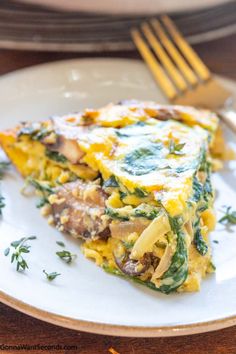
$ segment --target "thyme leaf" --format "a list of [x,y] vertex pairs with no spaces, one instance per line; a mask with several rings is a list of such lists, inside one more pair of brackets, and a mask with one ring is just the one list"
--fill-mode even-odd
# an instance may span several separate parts
[[232,210],[232,207],[230,206],[223,206],[223,210],[224,214],[219,220],[219,223],[227,225],[231,225],[236,224],[236,210]]
[[72,262],[75,257],[76,259],[76,255],[71,253],[70,251],[64,250],[62,251],[60,251],[56,252],[56,255],[64,261],[69,264],[70,263]]
[[176,155],[184,155],[183,151],[182,150],[185,145],[185,143],[182,143],[176,144],[174,140],[172,138],[169,143],[169,154]]
[[61,247],[65,247],[65,246],[64,242],[60,241],[56,241],[57,245],[59,245]]
[[58,276],[62,274],[55,272],[53,272],[49,273],[45,271],[47,270],[43,270],[43,272],[46,276],[46,278],[50,281],[52,281]]
[[0,179],[2,179],[7,168],[9,167],[10,163],[11,162],[4,161],[0,161]]

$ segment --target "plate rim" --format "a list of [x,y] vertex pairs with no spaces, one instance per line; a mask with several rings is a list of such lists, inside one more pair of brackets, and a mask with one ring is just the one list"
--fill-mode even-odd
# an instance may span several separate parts
[[[143,326],[117,325],[106,323],[82,320],[57,314],[49,311],[44,310],[32,305],[30,305],[0,290],[0,302],[20,312],[42,321],[63,327],[75,330],[98,334],[114,336],[135,337],[166,337],[188,335],[213,331],[236,325],[236,314],[215,320],[204,321],[191,324],[167,326]],[[1,76],[0,81],[29,72],[35,69],[37,70],[46,67],[50,66],[67,64],[75,62],[109,62],[136,63],[145,66],[145,63],[138,59],[120,58],[95,57],[93,58],[77,58],[47,62],[18,69],[7,73]],[[230,79],[226,77],[222,76],[220,77],[229,82],[236,84],[235,80]]]
[[164,326],[153,326],[149,327],[141,326],[116,325],[105,323],[75,319],[71,317],[59,315],[33,306],[6,294],[0,290],[0,302],[8,306],[25,314],[48,323],[60,326],[65,328],[97,334],[114,336],[133,337],[142,337],[146,338],[159,337],[166,337],[190,335],[209,332],[218,330],[236,325],[236,315],[227,317],[221,319],[184,325]]

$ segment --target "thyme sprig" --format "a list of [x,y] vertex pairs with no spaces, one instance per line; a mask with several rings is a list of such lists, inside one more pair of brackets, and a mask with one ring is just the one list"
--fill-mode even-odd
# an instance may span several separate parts
[[57,245],[59,245],[59,246],[64,248],[65,246],[64,242],[60,241],[56,241]]
[[1,195],[0,196],[0,215],[2,215],[2,210],[5,206],[5,201],[4,203],[5,198]]
[[64,261],[69,264],[76,258],[76,254],[73,254],[69,251],[65,250],[61,251],[56,252],[56,255]]
[[225,214],[219,219],[219,223],[226,225],[235,225],[236,223],[236,210],[232,210],[232,206],[223,206],[223,210],[221,211]]
[[24,271],[24,270],[29,268],[27,263],[23,256],[25,254],[30,252],[30,250],[31,246],[26,243],[27,241],[36,239],[36,236],[31,236],[29,237],[24,237],[18,240],[11,242],[10,247],[6,248],[4,251],[4,255],[7,256],[10,254],[11,248],[15,249],[14,250],[11,255],[11,263],[16,263],[16,270],[19,271]]
[[[0,161],[0,181],[3,178],[6,170],[9,167],[10,163],[11,162],[4,161]],[[5,198],[0,194],[0,217],[2,214],[2,210],[5,206],[5,201],[4,203]]]
[[176,144],[174,140],[172,138],[169,143],[169,147],[168,145],[169,150],[169,154],[178,155],[184,155],[183,151],[182,150],[185,145],[185,143],[182,143]]
[[2,179],[4,175],[5,171],[6,171],[10,164],[10,162],[4,161],[0,161],[0,179]]
[[46,277],[49,281],[53,281],[56,277],[60,276],[62,274],[55,272],[53,272],[49,273],[45,271],[47,270],[43,270],[43,272],[46,276]]

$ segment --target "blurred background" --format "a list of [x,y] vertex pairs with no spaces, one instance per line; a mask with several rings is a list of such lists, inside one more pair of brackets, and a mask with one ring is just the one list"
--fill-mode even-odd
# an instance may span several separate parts
[[191,44],[200,43],[231,35],[236,32],[236,1],[215,0],[138,0],[15,0],[0,0],[0,48],[48,51],[74,52],[131,51],[135,49],[130,38],[130,28],[148,17],[157,16],[161,13],[169,13]]

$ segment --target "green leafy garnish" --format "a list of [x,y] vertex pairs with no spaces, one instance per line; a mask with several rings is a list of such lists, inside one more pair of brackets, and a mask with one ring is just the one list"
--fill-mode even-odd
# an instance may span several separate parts
[[227,225],[235,225],[236,223],[236,210],[232,210],[232,207],[230,206],[223,206],[224,210],[223,211],[225,214],[219,219],[219,223],[221,223]]
[[48,158],[57,162],[64,163],[66,163],[67,162],[67,158],[63,155],[56,151],[52,151],[48,149],[46,149],[45,154]]
[[61,247],[65,247],[65,246],[64,242],[60,241],[56,241],[57,245],[59,245]]
[[43,272],[46,276],[49,281],[52,281],[58,276],[62,274],[55,272],[47,273],[46,270],[43,270]]
[[0,215],[2,215],[2,208],[6,207],[5,206],[5,203],[4,202],[5,198],[1,195],[0,196]]
[[7,256],[9,255],[10,251],[10,247],[6,248],[4,251],[4,255]]
[[218,244],[220,242],[217,240],[213,240],[214,243]]
[[[9,167],[10,163],[11,162],[0,161],[0,178],[1,180],[4,176],[4,174],[7,168]],[[5,206],[4,200],[6,199],[0,194],[0,217],[2,214],[2,210]]]
[[[23,254],[29,253],[30,251],[31,246],[25,243],[29,240],[35,240],[36,238],[36,236],[31,236],[29,237],[25,237],[15,241],[11,242],[10,246],[15,249],[11,256],[11,263],[17,262],[16,263],[16,270],[19,271],[26,270],[24,269],[28,268],[28,265],[26,261],[23,257]],[[9,247],[5,249],[4,254],[6,256],[8,256],[10,253],[10,247]]]
[[2,161],[0,161],[0,179],[2,179],[4,175],[5,171],[6,171],[10,164],[10,162]]
[[213,262],[210,262],[210,266],[213,271],[217,270],[216,269],[216,267]]
[[76,255],[71,253],[70,251],[62,250],[64,251],[60,251],[56,252],[56,255],[64,261],[69,264],[70,263],[72,262],[75,257],[76,259]]
[[172,138],[169,143],[169,147],[168,145],[169,150],[169,154],[176,155],[184,155],[183,151],[182,150],[185,145],[185,143],[181,143],[177,144],[175,142]]

